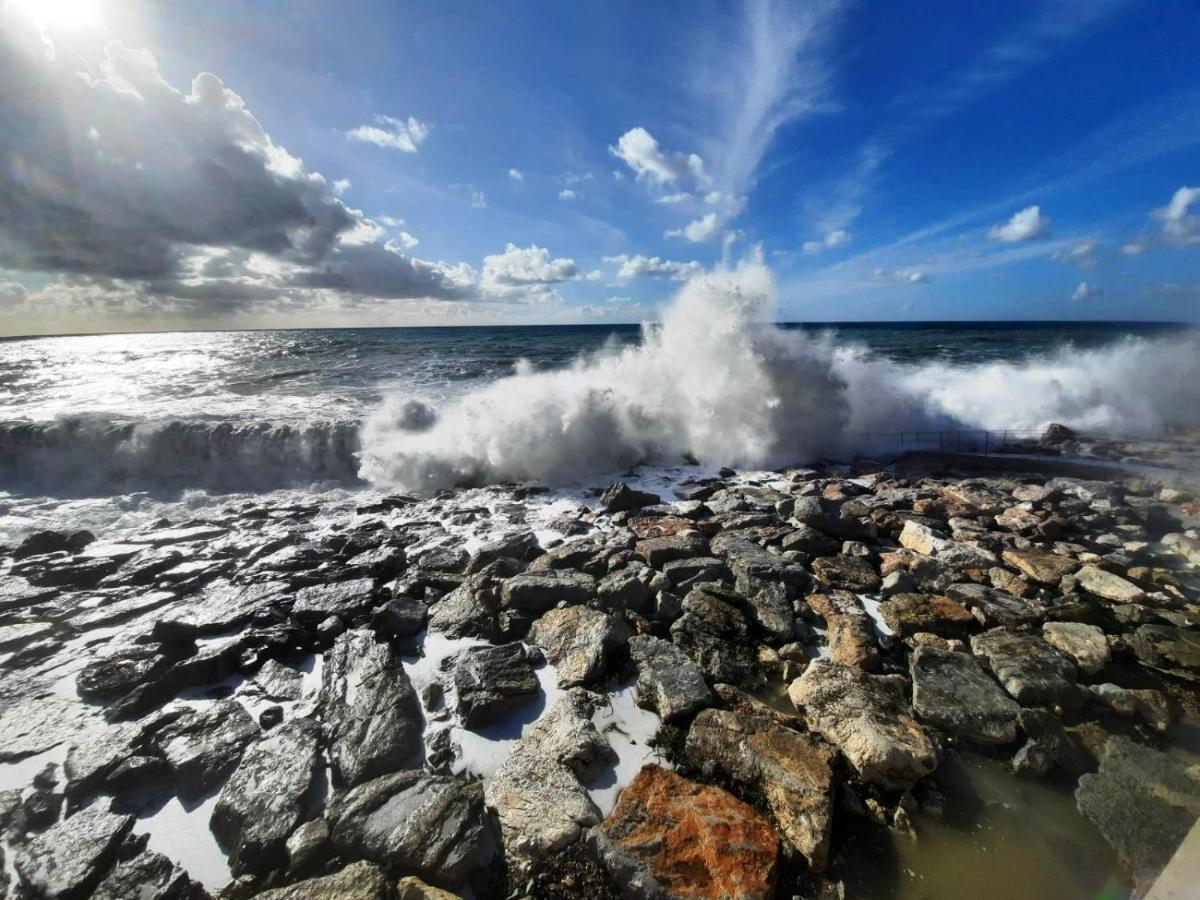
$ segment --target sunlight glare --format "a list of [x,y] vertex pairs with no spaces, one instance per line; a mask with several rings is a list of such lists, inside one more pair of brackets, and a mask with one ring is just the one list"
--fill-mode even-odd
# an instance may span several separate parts
[[59,28],[82,29],[96,27],[101,21],[101,0],[9,0],[6,5],[32,18],[43,28]]

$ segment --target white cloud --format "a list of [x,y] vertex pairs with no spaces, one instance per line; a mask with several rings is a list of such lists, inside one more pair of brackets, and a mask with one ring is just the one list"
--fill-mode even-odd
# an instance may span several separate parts
[[1162,222],[1162,231],[1165,239],[1171,243],[1192,244],[1200,244],[1200,214],[1192,213],[1192,208],[1200,199],[1200,187],[1185,187],[1178,188],[1167,206],[1154,212],[1154,216]]
[[1055,252],[1051,258],[1055,261],[1077,266],[1086,269],[1094,268],[1098,264],[1094,254],[1098,246],[1098,242],[1091,237],[1078,243]]
[[574,259],[564,258],[552,259],[548,249],[532,245],[524,249],[510,242],[502,253],[484,257],[482,275],[482,288],[487,295],[506,300],[543,300],[553,297],[552,286],[575,279],[579,273]]
[[524,174],[519,170],[515,168],[510,168],[507,174],[510,179],[516,182],[523,182],[525,178]]
[[397,149],[407,153],[415,153],[418,147],[428,136],[431,126],[411,116],[406,120],[384,115],[379,115],[375,117],[376,125],[361,125],[347,132],[347,138],[353,141],[370,143],[383,148]]
[[1004,242],[1013,243],[1048,236],[1050,228],[1050,219],[1043,215],[1039,206],[1035,205],[1026,208],[1016,213],[1006,222],[995,226],[989,231],[989,235],[992,239]]
[[1121,246],[1120,251],[1123,255],[1130,256],[1135,256],[1144,253],[1148,248],[1147,241],[1136,239],[1126,242]]
[[558,194],[558,199],[565,201],[575,200],[578,196],[575,190],[569,189],[561,189]]
[[482,209],[487,207],[487,198],[484,192],[475,190],[471,194],[471,198],[470,203],[472,208]]
[[665,232],[667,237],[680,237],[694,243],[700,243],[708,241],[721,234],[722,226],[715,211],[691,222],[681,229],[671,229]]
[[1080,282],[1072,294],[1071,299],[1074,302],[1084,302],[1104,295],[1104,290],[1085,281]]
[[589,272],[584,276],[584,280],[590,282],[595,282],[603,280],[604,276],[604,271],[597,269]]
[[684,262],[640,255],[632,256],[620,255],[603,258],[606,263],[620,264],[617,277],[624,280],[639,277],[667,278],[677,281],[683,281],[704,270],[700,263],[693,261]]
[[348,179],[340,179],[332,182],[332,187],[335,193],[342,196],[351,186],[351,181]]
[[22,284],[12,281],[0,280],[0,310],[13,307],[24,302],[28,296],[28,291]]
[[405,250],[410,250],[419,244],[419,240],[409,232],[401,230],[397,234],[396,239],[397,243]]
[[637,179],[656,185],[672,184],[688,175],[698,183],[707,183],[703,160],[696,154],[686,154],[663,151],[654,137],[643,127],[634,127],[621,136],[615,146],[610,146],[609,151],[628,166],[634,172]]
[[687,202],[694,199],[690,193],[684,192],[678,192],[656,198],[654,202],[658,204],[673,205]]
[[803,245],[803,253],[810,255],[819,254],[825,250],[842,246],[850,242],[851,238],[850,233],[844,229],[838,229],[827,233],[823,239],[815,241],[806,241]]
[[876,280],[905,285],[912,285],[926,283],[930,280],[928,273],[919,270],[907,268],[892,270],[878,268],[873,271]]

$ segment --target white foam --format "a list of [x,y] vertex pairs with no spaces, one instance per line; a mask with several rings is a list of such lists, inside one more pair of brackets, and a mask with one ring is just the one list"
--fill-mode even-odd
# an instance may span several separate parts
[[201,883],[214,893],[232,879],[226,856],[221,850],[208,825],[219,796],[218,792],[198,801],[182,801],[173,795],[160,806],[153,805],[144,809],[134,826],[135,833],[149,833],[148,847],[161,853],[182,867],[192,879]]
[[603,816],[607,816],[612,810],[622,789],[629,784],[645,764],[654,763],[670,768],[669,764],[650,745],[662,723],[657,715],[638,706],[635,699],[635,684],[631,680],[607,695],[608,704],[597,710],[593,717],[594,724],[616,753],[617,763],[589,785],[589,794]]

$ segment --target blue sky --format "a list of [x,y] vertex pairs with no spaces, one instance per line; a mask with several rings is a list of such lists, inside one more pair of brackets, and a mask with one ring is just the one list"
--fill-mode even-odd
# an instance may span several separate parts
[[548,321],[635,321],[652,317],[689,273],[760,250],[777,276],[781,320],[1074,318],[1197,320],[1200,307],[1200,4],[1186,0],[1117,0],[888,4],[860,2],[399,4],[388,2],[214,2],[199,4],[74,0],[2,0],[9,82],[33,86],[0,98],[0,114],[27,127],[0,140],[0,333],[124,328]]

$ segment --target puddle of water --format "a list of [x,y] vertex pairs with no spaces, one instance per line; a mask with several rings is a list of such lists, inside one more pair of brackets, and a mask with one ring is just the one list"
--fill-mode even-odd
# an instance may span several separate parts
[[209,828],[209,822],[219,796],[219,791],[199,801],[183,801],[172,795],[164,802],[159,799],[142,808],[134,828],[135,834],[149,833],[148,845],[182,867],[192,879],[201,883],[210,891],[215,892],[230,882],[232,878],[226,857]]

